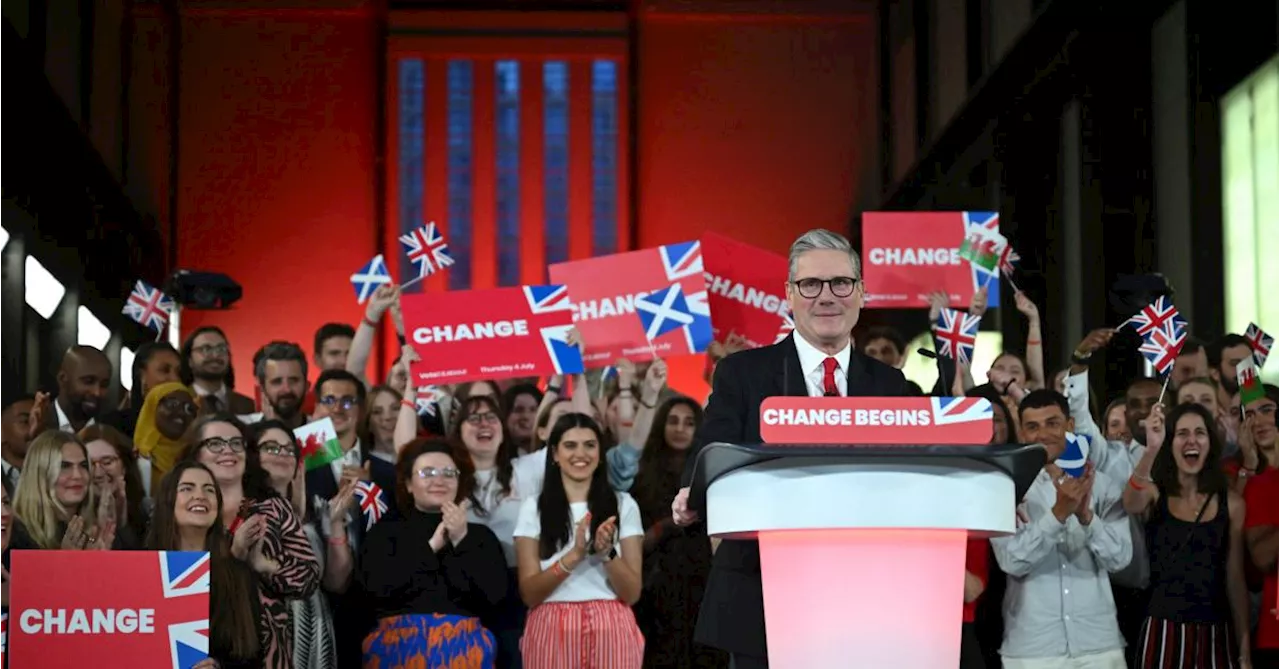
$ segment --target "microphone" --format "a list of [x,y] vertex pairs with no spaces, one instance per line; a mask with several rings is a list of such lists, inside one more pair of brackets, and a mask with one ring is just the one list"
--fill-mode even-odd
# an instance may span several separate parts
[[917,353],[927,358],[935,360],[939,375],[939,396],[949,396],[950,391],[949,389],[951,384],[947,383],[945,368],[942,358],[933,351],[922,347],[917,350]]

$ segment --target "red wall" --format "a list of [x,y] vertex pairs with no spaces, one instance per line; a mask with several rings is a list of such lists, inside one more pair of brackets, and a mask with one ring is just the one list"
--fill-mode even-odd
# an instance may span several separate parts
[[[805,14],[717,14],[656,10],[641,15],[638,76],[638,244],[645,247],[680,241],[710,229],[783,254],[797,235],[816,226],[846,231],[853,211],[863,162],[875,158],[874,18],[866,15],[813,12]],[[700,357],[672,363],[672,386],[694,395],[705,394]],[[800,2],[779,5],[794,10],[815,3]]]
[[184,11],[182,28],[180,132],[178,266],[223,271],[244,286],[244,296],[231,313],[185,312],[181,323],[185,333],[203,324],[217,324],[226,330],[236,360],[238,390],[252,394],[251,355],[271,338],[293,340],[310,353],[315,329],[329,320],[357,324],[362,314],[347,278],[375,252],[375,121],[380,94],[376,81],[376,32],[373,14],[358,10],[283,10],[275,12],[211,9]]
[[[326,9],[263,9],[184,3],[182,22],[179,191],[176,241],[178,266],[223,271],[245,286],[245,296],[231,313],[184,313],[183,332],[210,322],[226,329],[237,357],[238,389],[251,392],[250,356],[271,337],[296,340],[309,351],[314,328],[327,321],[358,322],[361,310],[353,301],[348,276],[375,252],[375,121],[379,97],[375,73],[380,49],[374,12],[333,0]],[[651,1],[640,14],[637,72],[637,242],[641,248],[686,239],[712,229],[782,253],[798,233],[818,225],[843,231],[848,226],[864,163],[875,157],[874,20],[870,15],[792,11],[818,3],[789,0],[770,4],[792,13],[706,14],[695,8],[727,4],[679,2],[675,12]],[[701,357],[673,362],[673,385],[694,395],[703,393]],[[169,118],[161,98],[134,119],[139,127],[163,128]],[[156,49],[168,39],[153,19],[134,41]],[[151,184],[167,180],[156,159],[147,165]],[[166,89],[167,82],[154,80],[138,87],[154,94]],[[135,60],[135,70],[163,71],[145,58]],[[154,137],[141,155],[156,156]],[[162,64],[162,51],[147,56]]]

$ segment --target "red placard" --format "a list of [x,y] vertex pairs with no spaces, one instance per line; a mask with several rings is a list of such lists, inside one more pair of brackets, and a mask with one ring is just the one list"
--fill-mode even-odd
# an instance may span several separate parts
[[[701,245],[696,241],[668,245],[655,248],[552,265],[548,270],[551,281],[567,285],[574,309],[574,321],[586,345],[584,364],[589,368],[608,366],[618,359],[645,360],[703,352],[711,341],[712,333]],[[656,293],[677,286],[680,293],[677,299],[646,311],[637,304]],[[649,327],[657,334],[651,338],[645,330]]]
[[210,560],[207,553],[140,551],[42,551],[14,550],[11,557],[12,572],[9,641],[10,666],[36,669],[86,666],[188,669],[208,655]]
[[567,290],[562,284],[465,291],[456,291],[402,296],[401,302],[407,337],[421,360],[412,365],[410,371],[419,387],[472,380],[581,373],[582,361],[578,348],[567,343],[573,316]]
[[767,398],[761,405],[760,429],[763,442],[770,444],[892,445],[986,445],[993,436],[992,405],[985,398],[891,397],[803,397],[779,396]]
[[938,290],[948,292],[951,307],[966,309],[974,293],[984,285],[988,286],[988,305],[999,305],[999,281],[974,270],[969,262],[960,257],[959,250],[972,219],[991,216],[990,212],[867,212],[862,215],[862,256],[867,308],[929,308],[926,294]]
[[732,332],[745,337],[749,346],[758,347],[774,343],[789,309],[785,294],[788,269],[786,257],[715,233],[705,233],[701,240],[709,302],[715,339],[722,342]]

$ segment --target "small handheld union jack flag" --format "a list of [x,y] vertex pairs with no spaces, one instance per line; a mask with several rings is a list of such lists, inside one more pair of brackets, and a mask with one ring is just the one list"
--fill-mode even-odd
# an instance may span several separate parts
[[789,309],[786,315],[782,315],[782,321],[777,332],[774,343],[778,343],[784,340],[794,331],[795,327],[794,319]]
[[409,261],[419,264],[419,279],[426,277],[445,267],[453,265],[454,262],[449,253],[447,244],[436,223],[432,222],[398,238],[405,248]]
[[960,364],[969,364],[973,358],[977,335],[982,317],[951,309],[943,309],[933,327],[938,354],[955,359]]
[[1262,369],[1268,356],[1273,343],[1274,339],[1264,331],[1256,324],[1250,323],[1246,331],[1245,336],[1249,343],[1257,369]]
[[1169,328],[1169,333],[1174,334],[1179,326],[1185,330],[1186,321],[1182,318],[1169,297],[1165,296],[1160,296],[1150,305],[1144,308],[1125,322],[1120,327],[1131,324],[1135,327],[1137,334],[1144,336],[1153,331],[1163,328]]
[[357,483],[354,493],[359,503],[362,514],[366,520],[366,531],[379,521],[388,509],[382,490],[377,484],[363,480]]
[[167,325],[168,318],[174,307],[174,301],[159,290],[138,279],[124,306],[122,313],[141,325],[160,332]]
[[1159,375],[1164,376],[1171,370],[1185,343],[1186,335],[1186,322],[1179,317],[1175,320],[1171,320],[1157,329],[1150,330],[1145,334],[1139,350],[1147,359]]

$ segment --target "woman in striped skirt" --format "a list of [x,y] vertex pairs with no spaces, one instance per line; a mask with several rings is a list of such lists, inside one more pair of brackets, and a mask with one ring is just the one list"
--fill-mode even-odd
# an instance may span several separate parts
[[1222,443],[1213,414],[1199,404],[1186,403],[1171,409],[1166,423],[1162,406],[1155,406],[1146,421],[1147,447],[1124,491],[1123,500],[1126,512],[1146,518],[1146,540],[1151,563],[1150,603],[1135,650],[1133,666],[1145,669],[1250,669],[1248,603],[1244,580],[1242,530],[1245,507],[1242,497],[1230,489],[1220,465]]
[[560,417],[551,430],[544,487],[540,495],[524,500],[515,532],[521,596],[531,609],[521,643],[525,669],[638,669],[643,663],[644,640],[630,607],[640,598],[643,532],[638,506],[629,495],[612,491],[602,461],[602,431],[596,422],[584,414],[573,413]]

